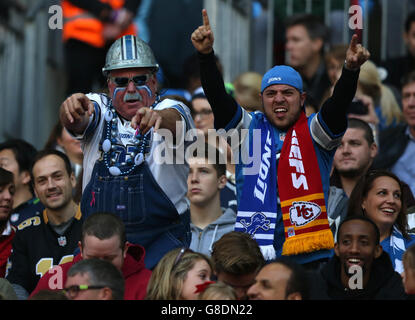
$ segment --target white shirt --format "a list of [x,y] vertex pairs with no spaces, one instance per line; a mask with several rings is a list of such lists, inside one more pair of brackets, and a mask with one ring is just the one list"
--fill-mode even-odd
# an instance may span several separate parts
[[[173,108],[180,112],[183,121],[178,126],[176,123],[177,128],[176,141],[176,145],[171,145],[165,141],[165,136],[160,128],[155,134],[151,128],[150,150],[145,159],[154,178],[166,195],[175,206],[179,214],[184,213],[189,207],[189,200],[186,198],[187,188],[188,165],[184,159],[184,152],[191,142],[184,139],[187,131],[194,128],[194,124],[188,108],[180,102],[174,100],[166,99],[155,105],[154,110],[161,110]],[[83,176],[83,190],[90,180],[95,162],[102,156],[99,147],[105,121],[104,116],[107,109],[108,99],[105,95],[99,94],[86,94],[89,99],[95,102],[95,111],[98,116],[91,115],[89,124],[84,133],[75,137],[81,141],[81,146],[84,155],[83,164],[84,171]],[[126,146],[133,144],[135,131],[130,125],[130,121],[122,121],[118,116],[118,132],[117,143]],[[160,151],[169,149],[170,153],[174,149],[179,151],[183,156],[174,154],[171,157],[165,158],[171,162],[160,163]]]

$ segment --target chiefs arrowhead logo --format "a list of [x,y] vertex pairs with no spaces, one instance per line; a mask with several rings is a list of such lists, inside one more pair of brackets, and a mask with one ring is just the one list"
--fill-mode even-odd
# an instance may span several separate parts
[[316,203],[310,202],[298,201],[300,202],[293,202],[293,203],[289,210],[291,224],[292,224],[298,227],[303,226],[316,219],[321,213],[321,208]]

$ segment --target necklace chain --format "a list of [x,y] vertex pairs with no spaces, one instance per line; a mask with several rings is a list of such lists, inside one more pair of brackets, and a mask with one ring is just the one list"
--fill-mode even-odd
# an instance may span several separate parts
[[[145,155],[149,152],[150,142],[150,131],[143,135],[137,129],[134,135],[134,145],[131,152],[125,156],[130,156],[126,161],[119,164],[117,164],[116,146],[118,135],[118,116],[115,109],[112,104],[112,99],[108,108],[104,115],[105,127],[105,138],[101,145],[101,149],[104,153],[104,163],[111,175],[116,176],[122,175],[123,176],[130,174],[135,168],[143,163],[145,159]],[[160,96],[157,96],[156,100],[149,108],[153,108],[160,102]]]

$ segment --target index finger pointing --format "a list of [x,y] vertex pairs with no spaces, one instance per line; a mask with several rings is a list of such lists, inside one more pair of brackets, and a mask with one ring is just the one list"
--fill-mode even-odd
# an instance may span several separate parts
[[208,18],[207,10],[205,9],[202,10],[203,21],[203,25],[206,27],[210,27],[209,16]]
[[353,34],[351,41],[350,40],[350,45],[351,49],[356,49],[358,42],[358,38],[357,34]]

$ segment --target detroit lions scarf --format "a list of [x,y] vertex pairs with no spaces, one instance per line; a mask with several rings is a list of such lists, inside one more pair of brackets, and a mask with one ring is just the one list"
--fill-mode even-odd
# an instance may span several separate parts
[[[261,163],[257,174],[245,176],[236,223],[235,230],[248,233],[257,241],[266,260],[271,260],[275,258],[275,251],[273,244],[278,205],[278,195],[280,197],[285,233],[285,241],[283,247],[283,255],[293,255],[316,251],[322,249],[331,249],[334,245],[333,237],[328,223],[325,205],[324,196],[318,164],[312,140],[309,132],[306,115],[302,112],[300,118],[286,134],[277,170],[277,163],[273,128],[264,116],[259,118],[256,127],[261,130]],[[248,150],[253,150],[252,130],[250,130]],[[278,193],[277,195],[277,174],[278,172]]]
[[[274,139],[274,133],[271,125],[263,114],[258,120],[256,128],[260,129],[261,145],[261,162],[258,174],[249,175],[245,175],[235,227],[235,231],[238,231],[247,233],[256,240],[266,260],[270,260],[275,259],[275,250],[273,244],[277,213],[277,186],[276,153]],[[252,130],[249,130],[248,144],[248,150],[253,150],[253,143],[258,141],[254,141]],[[252,123],[250,129],[254,127]]]
[[389,246],[388,251],[384,248],[388,246],[383,246],[385,251],[389,254],[395,271],[401,273],[404,271],[402,259],[403,254],[406,250],[407,244],[406,242],[410,242],[411,240],[406,239],[396,225],[394,225],[391,235],[389,238]]

